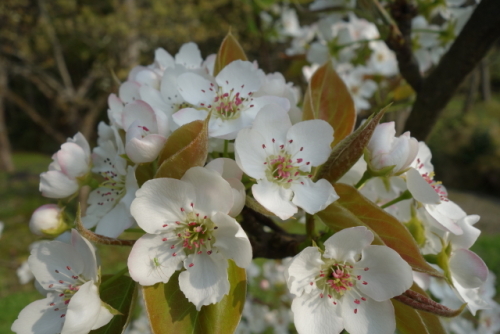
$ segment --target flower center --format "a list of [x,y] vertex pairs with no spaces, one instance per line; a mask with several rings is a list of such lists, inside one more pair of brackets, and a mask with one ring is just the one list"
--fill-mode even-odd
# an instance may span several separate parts
[[[244,102],[250,98],[241,97],[239,92],[235,93],[233,89],[228,93],[223,91],[219,86],[217,94],[214,99],[213,103],[207,107],[214,112],[211,114],[223,120],[228,120],[235,119],[240,117],[240,113],[244,106]],[[210,85],[214,88],[214,83]],[[250,107],[254,107],[251,104]],[[251,93],[248,94],[251,95]]]
[[177,238],[177,242],[171,246],[171,249],[181,246],[187,255],[196,253],[197,254],[201,254],[206,251],[209,256],[212,252],[212,247],[215,240],[212,232],[218,228],[207,216],[202,216],[194,211],[185,214],[186,218],[182,221],[175,221],[178,226],[175,230],[175,234]]
[[[290,187],[292,183],[297,182],[304,184],[301,179],[305,177],[313,177],[308,171],[303,171],[300,167],[309,166],[311,162],[305,162],[300,158],[294,158],[294,154],[289,153],[286,149],[285,145],[280,145],[279,148],[278,153],[267,156],[265,164],[267,167],[265,171],[268,180],[286,188]],[[265,149],[265,145],[261,146]],[[299,151],[303,151],[301,147]],[[293,142],[293,139],[288,142]],[[275,143],[274,139],[271,140]]]
[[[434,190],[439,196],[441,201],[443,201],[448,202],[449,200],[447,196],[447,193],[444,189],[441,181],[435,181],[434,178],[435,173],[434,172],[426,173],[428,172],[424,173],[421,173],[421,175],[424,179]],[[417,169],[422,169],[424,166],[424,164],[420,162],[420,159],[417,159]]]
[[356,285],[355,284],[357,277],[352,275],[351,272],[353,267],[347,263],[342,264],[333,262],[335,263],[326,263],[321,270],[316,283],[319,289],[325,292],[330,298],[339,299],[347,292]]
[[61,313],[60,317],[62,318],[65,317],[65,311],[71,299],[75,293],[79,290],[80,286],[87,282],[88,280],[79,275],[74,272],[70,266],[67,266],[63,269],[58,269],[54,270],[57,275],[59,279],[53,283],[48,286],[48,289],[59,292],[58,299],[54,300],[50,305],[54,311]]

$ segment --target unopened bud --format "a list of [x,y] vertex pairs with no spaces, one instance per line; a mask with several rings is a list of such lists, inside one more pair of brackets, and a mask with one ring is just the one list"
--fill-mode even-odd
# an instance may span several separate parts
[[57,236],[69,228],[65,221],[64,217],[64,213],[62,209],[58,206],[54,204],[47,204],[42,206],[35,210],[31,218],[29,223],[30,229],[34,234],[42,236]]

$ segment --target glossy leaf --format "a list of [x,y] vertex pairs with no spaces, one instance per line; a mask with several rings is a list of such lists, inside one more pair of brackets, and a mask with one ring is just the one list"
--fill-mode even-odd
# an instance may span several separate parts
[[180,179],[189,168],[197,166],[203,166],[206,160],[208,152],[208,118],[204,121],[198,120],[184,125],[173,132],[168,138],[159,156],[158,161],[159,167],[155,176],[156,178],[165,177]]
[[106,284],[106,281],[112,277],[112,275],[106,275],[102,277],[102,281],[100,289],[100,299],[122,314],[115,315],[108,324],[98,329],[91,331],[92,334],[113,334],[122,333],[128,323],[133,308],[137,287],[136,282],[127,276],[121,276],[115,280],[110,284]]
[[333,184],[343,176],[359,159],[363,155],[364,149],[368,143],[372,135],[375,128],[389,106],[373,114],[354,132],[344,139],[337,145],[333,149],[327,161],[323,165],[317,175],[316,179],[325,178]]
[[333,223],[341,228],[356,226],[360,226],[359,222],[371,229],[380,239],[384,244],[398,252],[403,259],[416,271],[426,273],[438,277],[443,277],[443,275],[428,264],[420,253],[418,246],[410,233],[405,226],[394,217],[360,194],[354,187],[340,183],[333,186],[340,198],[335,203],[324,210],[325,212],[319,212],[318,215],[328,226]]
[[[392,302],[395,310],[396,324],[398,331],[402,334],[446,334],[446,333],[439,319],[439,317],[433,314],[415,309],[396,300],[392,299]],[[427,296],[424,291],[415,284],[410,289]]]
[[225,334],[234,332],[240,320],[246,296],[246,271],[236,266],[232,260],[229,260],[228,273],[229,280],[231,285],[229,294],[224,296],[220,303],[204,306],[198,312],[193,304],[188,301],[179,287],[178,280],[179,272],[175,273],[166,284],[157,284],[153,286],[142,287],[147,311],[151,325],[152,330],[154,334],[200,333],[209,334]]
[[242,60],[246,61],[248,60],[245,53],[243,49],[237,40],[230,31],[228,33],[222,42],[216,57],[213,76],[215,76],[226,66],[230,63],[236,60]]
[[353,100],[344,82],[339,76],[334,69],[330,60],[315,71],[310,81],[304,97],[303,108],[303,120],[320,119],[327,121],[334,129],[334,139],[332,147],[336,145],[353,131],[356,119],[356,113]]

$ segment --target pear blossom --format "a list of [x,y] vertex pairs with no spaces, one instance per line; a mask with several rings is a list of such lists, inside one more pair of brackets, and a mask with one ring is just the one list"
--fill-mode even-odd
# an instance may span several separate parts
[[374,234],[365,227],[355,227],[342,230],[325,241],[325,250],[323,254],[317,247],[308,247],[293,258],[288,268],[287,283],[291,293],[296,296],[292,303],[295,327],[299,333],[340,333],[344,328],[351,334],[371,333],[376,334],[394,333],[396,326],[393,306],[389,299],[401,294],[411,287],[413,281],[411,267],[393,250],[385,246],[370,245],[374,239]]
[[313,120],[300,122],[292,126],[286,110],[276,105],[270,105],[263,108],[257,116],[251,129],[242,129],[235,140],[235,150],[236,161],[242,170],[251,177],[257,179],[257,184],[252,186],[252,192],[256,200],[268,210],[272,212],[282,219],[287,219],[297,212],[299,206],[311,215],[322,210],[338,198],[333,186],[325,179],[318,180],[315,184],[311,179],[311,167],[320,165],[326,161],[331,151],[330,144],[333,140],[333,128],[326,122],[322,120]]
[[263,106],[273,103],[279,104],[285,109],[289,110],[289,101],[284,98],[273,96],[252,97],[253,93],[260,89],[262,82],[257,70],[251,62],[236,60],[223,68],[213,81],[193,73],[184,73],[177,78],[178,89],[184,100],[195,107],[182,109],[173,115],[173,120],[180,126],[196,120],[205,120],[210,112],[211,114],[209,125],[209,136],[224,139],[235,139],[238,131],[251,125],[256,115]]
[[80,184],[85,178],[91,169],[90,148],[88,142],[79,131],[73,138],[69,138],[66,143],[61,145],[61,149],[52,156],[53,161],[49,166],[49,170],[40,175],[40,185],[39,189],[44,197],[55,198],[64,198],[74,194],[80,188]]
[[61,233],[67,229],[67,225],[64,220],[64,213],[58,205],[54,204],[46,204],[36,209],[32,215],[30,220],[29,225],[31,232],[37,235],[57,235]]
[[130,206],[132,201],[135,197],[135,192],[139,188],[137,182],[135,174],[135,168],[132,166],[127,166],[127,162],[122,156],[124,152],[123,144],[118,136],[114,141],[109,140],[94,149],[93,156],[94,165],[93,172],[100,174],[104,180],[99,186],[90,193],[88,200],[89,205],[87,209],[86,214],[82,219],[83,225],[87,228],[91,228],[96,227],[95,233],[110,237],[116,237],[134,224],[134,220],[130,213]]
[[201,306],[216,303],[229,291],[229,285],[227,269],[230,258],[240,267],[245,268],[250,265],[252,257],[251,245],[241,226],[228,214],[233,206],[233,192],[228,182],[217,172],[203,167],[193,167],[187,171],[181,179],[160,178],[147,181],[137,192],[131,207],[131,212],[140,227],[147,233],[136,241],[132,249],[128,261],[128,265],[131,277],[142,285],[151,285],[161,282],[167,283],[175,271],[184,268],[179,277],[180,289],[199,311]]
[[410,137],[410,132],[406,132],[399,137],[395,137],[396,132],[394,121],[377,125],[369,142],[366,147],[368,154],[364,157],[367,161],[369,168],[375,171],[379,171],[389,167],[394,166],[388,175],[396,175],[405,171],[415,159],[417,155],[419,146],[416,138]]
[[126,132],[126,142],[125,149],[128,157],[135,163],[143,163],[150,162],[156,159],[159,153],[165,144],[168,133],[168,122],[165,115],[161,113],[156,113],[146,102],[138,100],[128,104],[123,111],[123,125]]
[[101,327],[108,323],[113,316],[108,307],[100,300],[98,286],[100,282],[99,271],[95,251],[92,245],[73,229],[70,244],[58,241],[46,241],[38,243],[33,249],[28,260],[29,265],[37,281],[47,293],[45,299],[35,301],[24,308],[19,315],[17,320],[13,323],[11,330],[17,333],[49,334],[53,333],[70,334],[84,334]]

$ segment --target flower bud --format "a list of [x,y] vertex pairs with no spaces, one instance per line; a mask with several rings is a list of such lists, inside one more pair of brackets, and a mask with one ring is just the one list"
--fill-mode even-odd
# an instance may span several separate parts
[[410,136],[409,132],[406,132],[399,137],[395,137],[395,122],[381,123],[377,126],[366,148],[365,160],[367,161],[370,170],[376,174],[383,171],[384,175],[379,176],[384,176],[397,175],[405,171],[413,161],[418,153],[418,141]]
[[30,220],[29,226],[32,233],[42,236],[56,236],[68,229],[68,225],[66,223],[64,218],[64,214],[63,210],[54,204],[47,204],[42,206],[35,210]]

